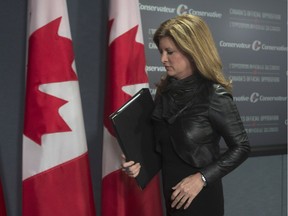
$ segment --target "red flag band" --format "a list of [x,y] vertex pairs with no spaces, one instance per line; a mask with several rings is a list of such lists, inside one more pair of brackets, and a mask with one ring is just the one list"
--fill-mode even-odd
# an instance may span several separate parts
[[1,180],[0,182],[0,216],[6,216],[6,209],[4,196],[2,186]]

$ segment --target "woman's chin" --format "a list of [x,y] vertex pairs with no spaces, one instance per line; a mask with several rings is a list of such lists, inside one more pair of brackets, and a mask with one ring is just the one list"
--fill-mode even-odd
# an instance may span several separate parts
[[167,75],[173,77],[175,76],[175,73],[173,71],[167,70]]

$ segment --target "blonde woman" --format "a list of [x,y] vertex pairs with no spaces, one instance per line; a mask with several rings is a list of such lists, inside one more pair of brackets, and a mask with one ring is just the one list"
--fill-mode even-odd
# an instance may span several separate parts
[[[180,215],[199,216],[224,216],[224,202],[221,178],[237,167],[247,158],[250,151],[249,142],[231,93],[231,83],[225,79],[222,70],[222,64],[209,28],[205,22],[199,17],[191,15],[181,15],[166,21],[160,25],[154,36],[154,41],[159,50],[161,61],[167,71],[166,76],[158,83],[154,111],[152,117],[154,123],[156,143],[155,148],[162,156],[162,171],[163,189],[167,215],[172,216]],[[141,165],[132,161],[122,163],[123,168],[129,176],[136,177],[141,171]],[[219,140],[222,136],[225,141],[228,149],[224,154],[220,154]]]

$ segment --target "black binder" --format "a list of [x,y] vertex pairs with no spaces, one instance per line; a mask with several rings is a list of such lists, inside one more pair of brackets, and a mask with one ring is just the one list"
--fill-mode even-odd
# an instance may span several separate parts
[[138,184],[143,190],[153,177],[157,174],[161,167],[161,162],[159,154],[155,152],[155,141],[153,132],[153,128],[151,119],[151,115],[154,108],[154,102],[151,95],[149,88],[143,88],[138,92],[127,102],[119,109],[117,111],[110,115],[110,118],[115,131],[116,137],[121,148],[126,157],[127,161],[132,160],[141,164],[141,169],[139,175],[135,178]]

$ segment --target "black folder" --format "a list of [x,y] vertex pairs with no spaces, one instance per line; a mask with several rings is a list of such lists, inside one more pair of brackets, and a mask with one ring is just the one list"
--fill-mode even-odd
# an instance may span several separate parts
[[141,164],[141,169],[139,175],[135,178],[138,184],[143,190],[156,174],[157,174],[161,167],[161,163],[160,156],[155,150],[155,142],[151,117],[154,107],[154,102],[151,95],[149,88],[143,88],[138,92],[127,102],[119,109],[110,116],[111,121],[114,128],[116,137],[121,148],[126,157],[127,161],[132,160]]

